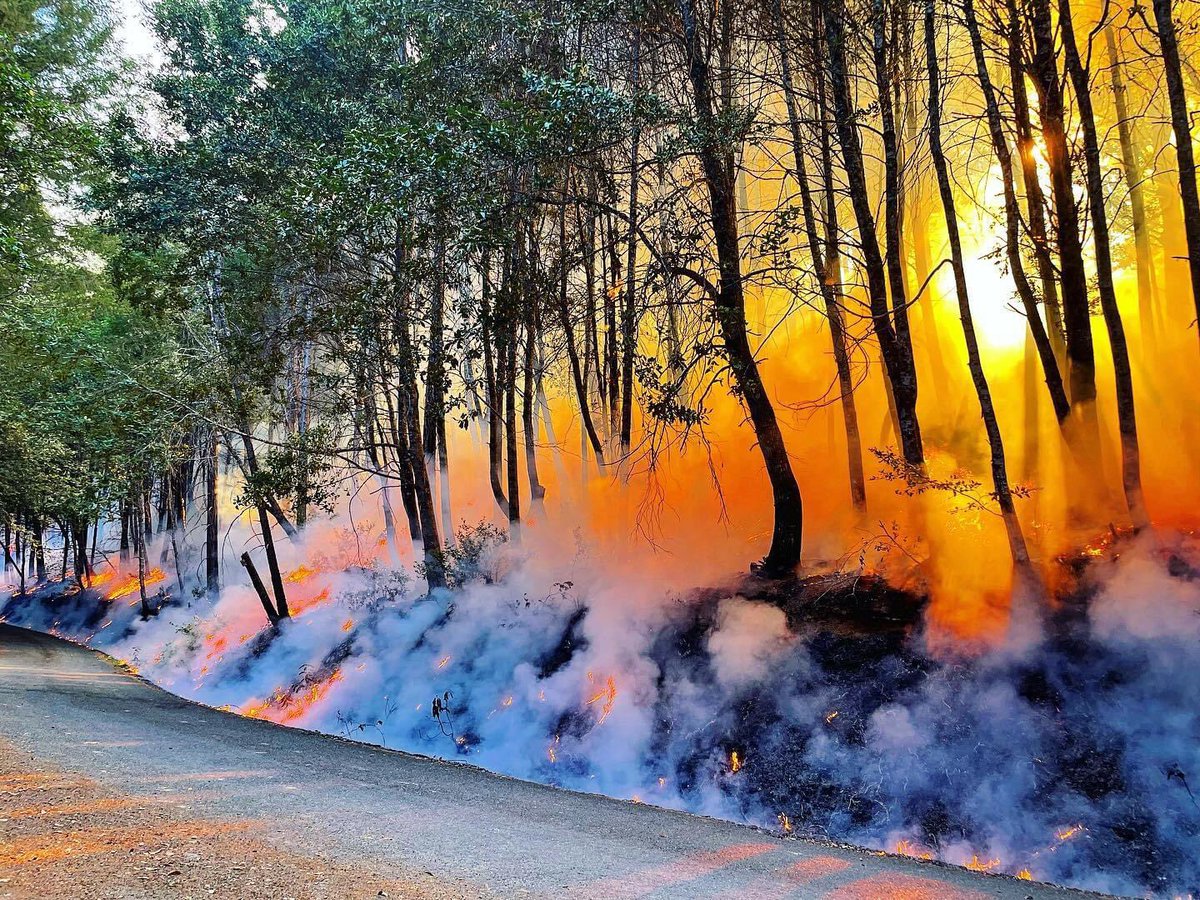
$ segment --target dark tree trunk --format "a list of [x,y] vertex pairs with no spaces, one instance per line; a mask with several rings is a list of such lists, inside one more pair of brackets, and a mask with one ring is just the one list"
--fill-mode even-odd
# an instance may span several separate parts
[[[277,609],[281,618],[289,617],[288,605],[270,523],[270,518],[266,503],[258,496],[256,488],[256,509],[259,522],[259,528],[268,565],[268,570]],[[238,424],[242,439],[248,473],[253,482],[259,470],[254,443],[249,424],[239,397],[240,416]]]
[[[586,434],[600,467],[605,465],[603,447],[595,427],[587,394],[586,382],[575,340],[574,329],[570,314],[568,299],[568,278],[569,272],[566,245],[565,205],[560,212],[559,233],[560,271],[558,305],[561,325],[563,329],[567,353],[581,417]],[[490,350],[485,348],[485,353],[490,360]],[[590,330],[585,329],[585,341]],[[493,474],[498,470],[493,463]]]
[[1155,310],[1155,280],[1152,236],[1148,227],[1143,169],[1135,143],[1133,120],[1130,114],[1121,60],[1111,24],[1104,29],[1107,48],[1109,71],[1114,101],[1125,182],[1129,195],[1137,274],[1139,319],[1142,340],[1152,353],[1156,345]]
[[206,590],[214,596],[220,589],[219,515],[217,485],[218,481],[218,444],[216,430],[211,428],[207,436],[206,457],[204,468],[205,482],[206,535],[205,542],[205,556]]
[[1188,252],[1188,263],[1199,334],[1200,330],[1200,194],[1198,190],[1190,119],[1182,75],[1182,68],[1171,0],[1153,0],[1152,4],[1163,61],[1178,165],[1180,193]]
[[714,299],[716,316],[737,387],[749,414],[772,488],[775,519],[771,547],[761,566],[764,574],[781,577],[792,573],[801,562],[803,511],[801,496],[770,397],[767,393],[751,349],[746,326],[735,191],[735,170],[732,150],[719,142],[710,73],[700,41],[694,0],[679,0],[692,98],[701,133],[704,137],[698,150],[706,184],[720,274],[720,286]]
[[1020,165],[1027,210],[1027,225],[1040,280],[1042,301],[1046,314],[1046,328],[1060,374],[1066,369],[1067,362],[1061,303],[1058,295],[1057,274],[1053,261],[1046,223],[1046,202],[1038,171],[1022,57],[1020,21],[1015,0],[1007,0],[1008,30],[1007,55],[1017,142],[1017,155]]
[[1079,410],[1086,429],[1086,439],[1094,446],[1097,439],[1094,404],[1096,397],[1094,348],[1078,211],[1075,200],[1070,153],[1065,130],[1065,106],[1056,59],[1052,19],[1048,0],[1031,0],[1029,8],[1033,45],[1032,64],[1029,71],[1039,94],[1039,109],[1046,159],[1049,169],[1060,264],[1059,269],[1069,369],[1070,399],[1073,409]]
[[1101,307],[1113,359],[1119,430],[1122,454],[1122,480],[1127,506],[1135,528],[1141,528],[1149,524],[1141,485],[1140,456],[1131,366],[1123,323],[1114,287],[1109,229],[1105,201],[1102,166],[1088,75],[1079,54],[1074,32],[1070,0],[1059,0],[1059,19],[1068,72],[1073,86],[1084,138],[1086,183],[1093,233]]
[[412,473],[417,511],[419,516],[426,582],[431,590],[445,586],[444,561],[430,482],[425,464],[420,422],[419,397],[416,378],[417,360],[411,337],[411,316],[404,278],[406,251],[401,233],[397,228],[393,260],[394,290],[394,326],[397,356],[397,414],[402,427],[406,426],[407,461]]
[[1041,363],[1044,378],[1058,422],[1063,425],[1068,418],[1070,407],[1062,377],[1052,346],[1038,310],[1036,297],[1026,275],[1020,252],[1020,213],[1016,196],[1012,162],[1002,123],[995,93],[987,68],[982,40],[972,0],[962,0],[964,18],[971,42],[977,75],[984,97],[987,121],[994,151],[1001,170],[1004,191],[1006,220],[1006,257],[1022,304]]
[[[638,325],[636,264],[639,205],[639,159],[641,128],[636,117],[631,137],[629,212],[625,274],[625,285],[621,315],[621,337],[622,351],[620,441],[622,455],[627,455],[631,445],[634,359],[637,347]],[[636,25],[632,45],[631,76],[631,89],[636,96],[640,86],[641,28]]]
[[546,493],[538,474],[536,447],[538,434],[537,397],[535,382],[537,323],[536,297],[530,279],[526,279],[525,304],[525,333],[523,367],[522,404],[522,426],[527,475],[530,487],[532,503],[542,502]]
[[890,382],[902,452],[908,465],[920,467],[924,465],[923,443],[916,410],[917,394],[916,372],[910,345],[898,337],[888,306],[888,277],[876,236],[874,215],[868,195],[866,177],[850,88],[845,52],[844,5],[838,0],[832,0],[824,8],[826,46],[830,79],[834,102],[834,117],[859,235],[867,277],[872,325],[878,340],[887,378]]
[[264,584],[248,552],[243,552],[240,558],[241,563],[247,572],[253,587],[260,600],[271,626],[276,626],[280,620],[280,616],[271,601]]
[[993,488],[1005,525],[1016,576],[1023,589],[1035,591],[1037,600],[1044,600],[1045,590],[1031,562],[1023,533],[1017,516],[1008,478],[1005,451],[993,401],[982,363],[970,305],[954,195],[942,142],[941,129],[942,84],[937,52],[934,17],[934,0],[924,0],[924,26],[929,88],[928,107],[930,151],[933,161],[946,225],[959,312],[967,354],[968,366],[977,396],[989,446]]
[[[481,268],[482,287],[481,302],[482,341],[485,366],[486,392],[489,425],[488,432],[489,481],[492,492],[498,506],[505,517],[509,515],[509,506],[501,480],[501,442],[503,434],[502,405],[502,393],[499,381],[499,371],[495,358],[493,347],[499,347],[499,334],[494,315],[494,306],[491,301],[490,259],[485,255]],[[507,269],[508,263],[506,259],[502,282],[507,280]]]
[[782,80],[791,137],[796,179],[800,187],[806,237],[830,328],[833,352],[839,385],[844,427],[847,441],[849,477],[852,503],[857,510],[866,510],[865,478],[853,383],[842,313],[836,293],[836,283],[819,234],[804,153],[804,143],[790,56],[780,0],[775,0],[774,7],[780,55]]

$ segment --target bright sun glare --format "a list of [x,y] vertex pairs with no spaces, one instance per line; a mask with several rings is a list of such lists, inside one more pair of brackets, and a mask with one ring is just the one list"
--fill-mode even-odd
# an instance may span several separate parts
[[1026,336],[1027,323],[1023,314],[1014,306],[1016,299],[1010,286],[1011,282],[991,259],[968,255],[964,261],[972,312],[978,337],[982,346],[995,350],[1009,350],[1023,347]]

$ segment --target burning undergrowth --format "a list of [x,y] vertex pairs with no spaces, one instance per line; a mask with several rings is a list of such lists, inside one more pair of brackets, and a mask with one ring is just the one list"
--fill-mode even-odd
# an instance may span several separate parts
[[170,601],[149,621],[123,598],[98,599],[96,591],[9,602],[7,619],[84,640],[132,663],[147,677],[184,696],[247,714],[409,750],[463,759],[505,774],[740,820],[774,829],[1122,894],[1196,891],[1200,881],[1200,540],[1159,534],[1066,561],[1072,582],[1035,643],[957,659],[929,653],[919,600],[868,577],[833,576],[783,586],[752,583],[665,599],[621,586],[576,560],[571,582],[540,579],[511,555],[502,571],[430,597],[394,571],[296,572],[304,591],[296,618],[267,630],[247,588],[229,587],[217,600]]

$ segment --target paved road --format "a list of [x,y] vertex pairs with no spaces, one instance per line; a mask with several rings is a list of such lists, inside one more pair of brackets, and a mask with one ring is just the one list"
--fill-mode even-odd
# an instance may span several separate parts
[[1079,894],[1008,878],[777,837],[732,824],[506,779],[475,769],[333,739],[190,704],[117,670],[104,657],[47,636],[0,624],[0,897],[458,897],[669,898],[807,898],[939,900],[943,898],[1064,898]]

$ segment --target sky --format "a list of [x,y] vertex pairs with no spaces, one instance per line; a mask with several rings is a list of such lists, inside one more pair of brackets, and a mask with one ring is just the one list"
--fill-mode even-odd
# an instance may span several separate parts
[[116,0],[114,5],[118,20],[116,36],[126,55],[133,59],[141,66],[149,67],[154,65],[159,57],[156,41],[148,26],[148,16],[143,6],[142,0]]

